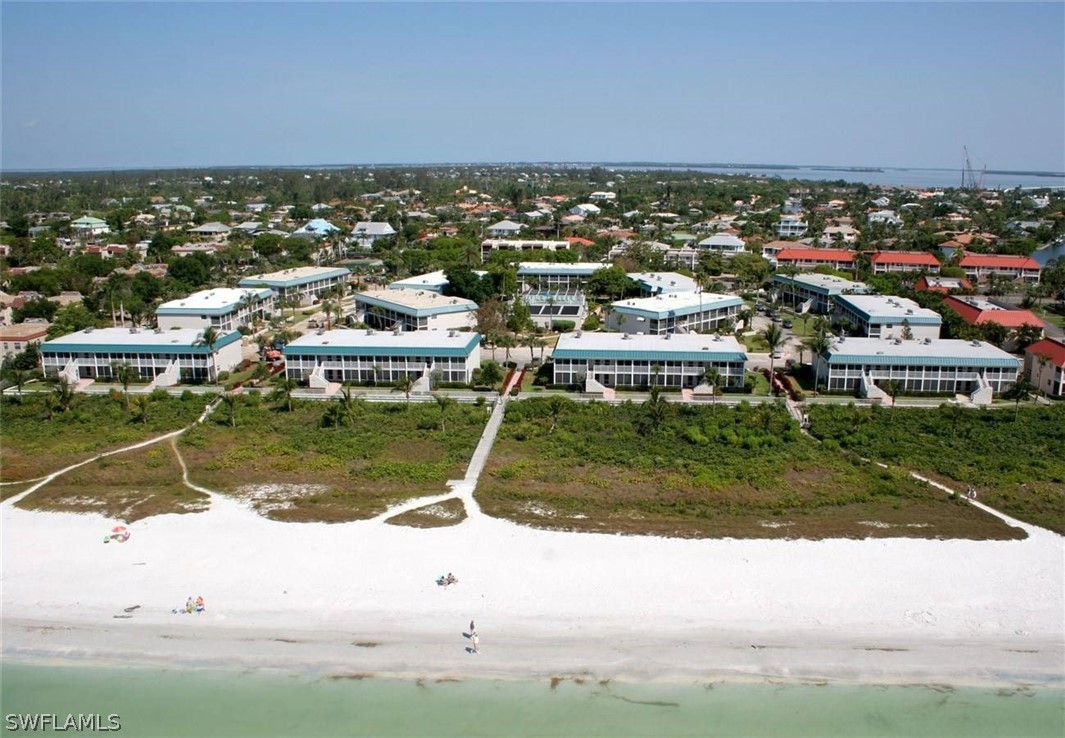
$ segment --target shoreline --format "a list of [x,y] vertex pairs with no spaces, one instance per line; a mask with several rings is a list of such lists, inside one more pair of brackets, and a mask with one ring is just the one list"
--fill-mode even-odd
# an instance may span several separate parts
[[69,622],[4,618],[4,663],[41,666],[286,674],[327,679],[439,681],[573,682],[674,685],[753,684],[1022,689],[1034,687],[1065,691],[1065,646],[1052,640],[1010,639],[988,640],[926,639],[785,632],[742,632],[672,631],[648,637],[617,629],[594,640],[583,633],[521,630],[492,635],[479,654],[469,654],[459,629],[396,631],[375,639],[366,623],[342,631],[265,625],[125,623]]
[[[99,515],[33,512],[0,505],[4,661],[311,673],[347,678],[545,681],[574,678],[640,683],[776,682],[789,683],[982,686],[1012,688],[1034,684],[1060,690],[1065,684],[1065,566],[1062,536],[1024,523],[1027,539],[998,541],[915,539],[678,539],[551,531],[524,527],[478,513],[453,527],[422,529],[393,526],[377,520],[332,525],[279,523],[260,516],[242,503],[212,494],[210,508],[203,513],[159,516],[130,524],[127,543],[100,543],[115,522]],[[474,619],[481,639],[480,654],[469,654],[463,633]],[[207,610],[198,616],[171,613],[202,594]],[[452,570],[460,581],[440,588],[435,579]]]

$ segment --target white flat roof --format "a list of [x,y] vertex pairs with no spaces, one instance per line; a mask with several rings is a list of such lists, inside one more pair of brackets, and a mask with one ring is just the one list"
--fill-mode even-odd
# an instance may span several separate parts
[[698,283],[690,277],[674,272],[641,272],[639,273],[627,273],[629,278],[641,283],[651,289],[660,288],[665,291],[676,292],[698,291]]
[[777,273],[776,277],[793,281],[797,283],[819,288],[833,292],[854,291],[866,291],[869,287],[864,283],[850,280],[833,275],[813,273],[801,273],[790,276]]
[[540,274],[590,274],[607,267],[608,265],[596,262],[578,262],[574,263],[548,262],[519,262],[518,269],[518,275],[531,273]]
[[425,290],[399,289],[399,290],[384,289],[382,290],[369,290],[355,293],[355,301],[378,301],[397,304],[405,307],[418,309],[440,307],[444,305],[456,305],[465,306],[469,309],[476,309],[478,304],[465,298],[442,295],[436,292]]
[[914,301],[905,297],[870,295],[841,295],[836,298],[837,304],[849,305],[865,315],[870,322],[879,322],[883,319],[912,320],[917,319],[923,323],[932,323],[939,324],[943,321],[940,314],[930,309],[924,308]]
[[987,342],[955,339],[920,339],[891,341],[875,338],[848,338],[836,340],[829,352],[830,364],[875,362],[889,359],[892,364],[908,363],[930,365],[943,361],[977,362],[982,365],[1017,366],[1019,362],[1017,358]]
[[241,283],[247,286],[252,286],[256,283],[261,283],[271,286],[294,286],[294,283],[304,283],[327,278],[345,278],[351,274],[346,268],[305,266],[264,274],[247,276],[241,279]]
[[269,296],[272,291],[268,288],[216,288],[195,292],[186,297],[169,301],[162,304],[157,308],[156,313],[164,315],[187,314],[216,311],[228,311],[238,306],[246,294],[251,294],[261,299]]
[[287,344],[283,353],[295,355],[316,354],[331,351],[342,353],[358,353],[368,350],[376,350],[384,354],[405,355],[416,355],[420,351],[447,351],[451,355],[466,355],[480,342],[480,334],[473,332],[451,331],[414,331],[406,332],[362,330],[343,330],[339,329],[306,334]]
[[734,337],[702,334],[683,334],[649,335],[614,333],[578,332],[561,334],[553,353],[556,358],[572,358],[595,357],[607,352],[613,355],[640,353],[645,354],[670,354],[681,360],[696,360],[710,354],[727,354],[730,358],[738,361],[746,359],[746,349]]
[[695,291],[682,291],[662,294],[648,297],[621,300],[612,303],[612,308],[625,312],[636,312],[655,313],[663,316],[675,311],[707,310],[717,307],[725,307],[742,304],[742,299],[737,296]]
[[[157,352],[171,346],[173,350],[187,349],[196,345],[203,333],[203,329],[191,328],[172,329],[157,332],[150,329],[138,329],[135,333],[128,328],[91,328],[56,338],[42,344],[42,351],[70,350],[127,351],[135,351],[155,349]],[[220,331],[218,340],[212,345],[217,348],[242,338],[238,331]]]
[[441,287],[447,285],[449,281],[446,276],[444,270],[440,270],[393,281],[388,284],[389,288],[400,288],[435,287]]

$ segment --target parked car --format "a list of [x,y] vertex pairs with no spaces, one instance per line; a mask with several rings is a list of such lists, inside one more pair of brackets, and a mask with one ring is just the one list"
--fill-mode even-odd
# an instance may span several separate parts
[[793,322],[790,320],[784,320],[782,323],[783,328],[790,329],[793,327]]
[[774,350],[771,355],[773,359],[778,359],[782,358],[783,354],[780,350]]

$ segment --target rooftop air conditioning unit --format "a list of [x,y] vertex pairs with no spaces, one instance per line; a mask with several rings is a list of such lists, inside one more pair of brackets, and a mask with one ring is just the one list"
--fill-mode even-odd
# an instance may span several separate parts
[[136,327],[132,327],[129,329],[129,333],[134,334],[135,334],[138,332]]

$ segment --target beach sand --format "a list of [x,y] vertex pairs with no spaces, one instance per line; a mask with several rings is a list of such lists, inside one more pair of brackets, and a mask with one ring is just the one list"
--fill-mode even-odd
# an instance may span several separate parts
[[[128,543],[102,543],[116,521],[97,516],[22,511],[5,502],[2,509],[3,652],[5,659],[312,671],[330,674],[434,679],[570,677],[643,681],[787,680],[869,683],[1062,684],[1065,659],[1065,549],[1062,536],[1021,523],[1029,538],[1013,541],[888,539],[850,540],[683,540],[534,530],[478,514],[450,528],[411,529],[370,521],[331,525],[282,523],[263,518],[238,501],[215,495],[207,513],[155,517],[132,524]],[[207,600],[203,614],[175,614],[188,597]],[[476,620],[481,652],[472,656],[465,633],[471,619]],[[460,580],[445,589],[434,581],[450,571]]]

